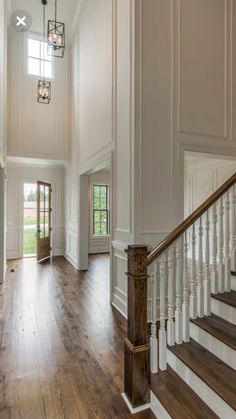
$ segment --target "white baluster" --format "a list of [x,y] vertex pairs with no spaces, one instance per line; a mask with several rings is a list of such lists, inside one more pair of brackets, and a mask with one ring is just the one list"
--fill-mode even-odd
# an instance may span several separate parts
[[182,288],[183,272],[182,262],[183,260],[182,256],[183,246],[183,242],[182,237],[178,242],[176,246],[176,301],[175,322],[175,339],[177,344],[181,344],[182,342],[182,296],[183,286]]
[[217,261],[217,213],[216,204],[214,204],[212,210],[212,220],[213,226],[212,245],[212,264],[211,283],[211,290],[214,294],[218,293],[218,280]]
[[230,207],[229,190],[226,194],[225,209],[225,258],[224,262],[225,266],[225,285],[224,289],[227,293],[231,291],[231,270],[230,249]]
[[166,357],[167,351],[166,332],[165,327],[166,309],[165,292],[166,270],[166,259],[164,254],[161,259],[160,266],[160,319],[159,340],[159,366],[161,370],[166,370],[167,366],[167,362]]
[[173,346],[175,343],[175,335],[174,314],[174,251],[173,247],[169,250],[168,257],[168,311],[167,332],[167,341],[169,346]]
[[205,270],[204,291],[204,314],[208,317],[211,313],[211,293],[210,272],[210,249],[209,238],[210,224],[209,217],[209,213],[207,210],[206,215],[206,220],[205,229],[206,233],[205,240]]
[[158,353],[156,328],[157,312],[156,301],[157,295],[157,291],[158,269],[158,262],[154,262],[154,270],[151,276],[151,327],[150,348],[150,360],[151,372],[155,374],[158,370]]
[[219,212],[219,254],[218,273],[218,291],[221,293],[225,292],[224,291],[224,259],[224,235],[223,231],[224,227],[223,222],[224,211],[223,202],[223,198],[220,199]]
[[232,189],[232,204],[231,223],[231,230],[232,234],[231,245],[231,263],[232,271],[236,272],[236,186],[234,185]]
[[195,224],[193,224],[192,229],[192,253],[191,272],[191,286],[190,305],[190,316],[193,320],[197,318],[197,289],[196,270],[196,239],[195,228]]
[[187,232],[185,232],[184,237],[184,259],[183,280],[183,303],[182,307],[183,317],[183,339],[184,343],[189,341],[190,329],[190,321],[189,316],[190,318],[189,301],[189,295],[188,274],[188,249]]
[[197,296],[197,314],[199,318],[204,317],[204,298],[203,277],[203,249],[202,242],[203,232],[202,221],[202,217],[200,217],[199,222],[199,246],[198,252],[199,252],[198,256],[199,262],[198,271],[198,275]]

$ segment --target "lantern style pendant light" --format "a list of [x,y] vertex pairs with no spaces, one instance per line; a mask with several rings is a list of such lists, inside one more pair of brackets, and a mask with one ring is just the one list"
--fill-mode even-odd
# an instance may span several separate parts
[[[51,82],[45,80],[44,76],[43,79],[38,81],[37,92],[37,99],[38,103],[49,104],[51,99]],[[41,0],[43,5],[43,39],[45,42],[46,38],[45,21],[45,7],[47,4],[47,0]],[[43,51],[45,52],[45,50],[43,47]]]
[[40,103],[49,104],[51,99],[51,83],[47,81],[43,80],[39,80],[38,83],[38,102]]
[[55,20],[49,20],[48,23],[48,54],[54,56],[54,57],[63,58],[65,49],[65,24],[57,21],[57,0],[55,0]]

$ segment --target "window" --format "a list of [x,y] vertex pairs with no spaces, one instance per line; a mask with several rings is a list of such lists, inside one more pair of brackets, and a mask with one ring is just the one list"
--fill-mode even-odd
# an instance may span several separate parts
[[106,185],[94,185],[93,188],[93,235],[108,235],[109,233],[109,187]]
[[28,74],[40,77],[43,77],[51,79],[53,78],[53,66],[52,57],[47,54],[47,43],[38,40],[32,39],[28,39]]

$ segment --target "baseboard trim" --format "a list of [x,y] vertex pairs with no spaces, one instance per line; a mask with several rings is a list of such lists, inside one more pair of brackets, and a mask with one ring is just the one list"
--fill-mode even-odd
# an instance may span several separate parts
[[145,404],[135,408],[133,408],[126,395],[124,394],[126,393],[122,393],[121,395],[129,409],[132,414],[138,413],[151,408],[151,407],[150,403]]
[[75,259],[68,255],[64,255],[66,254],[63,255],[68,262],[77,270],[78,270],[77,264]]
[[127,315],[113,302],[111,302],[111,305],[124,317],[127,321]]

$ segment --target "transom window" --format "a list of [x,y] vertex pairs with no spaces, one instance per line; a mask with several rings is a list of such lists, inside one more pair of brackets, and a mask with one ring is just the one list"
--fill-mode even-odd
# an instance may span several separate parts
[[38,40],[32,39],[28,39],[28,74],[40,77],[44,77],[49,79],[53,79],[53,67],[52,56],[47,55],[47,43]]
[[107,185],[94,185],[93,188],[93,235],[108,235],[109,233],[109,186]]

